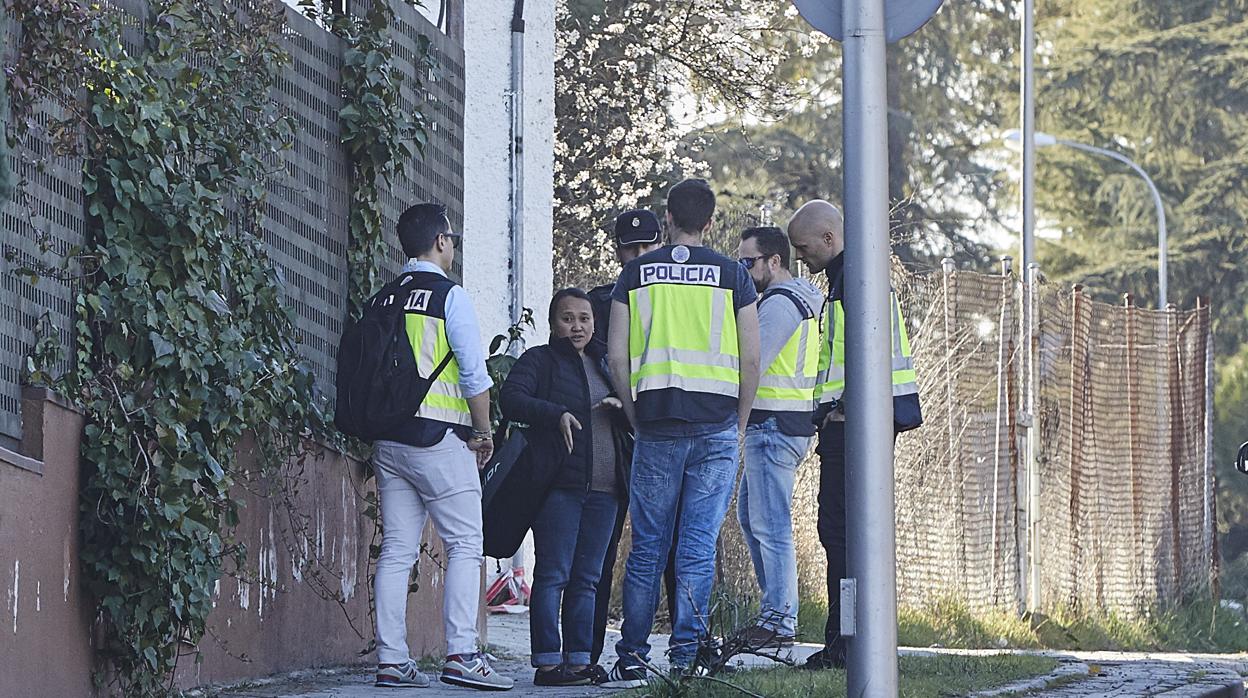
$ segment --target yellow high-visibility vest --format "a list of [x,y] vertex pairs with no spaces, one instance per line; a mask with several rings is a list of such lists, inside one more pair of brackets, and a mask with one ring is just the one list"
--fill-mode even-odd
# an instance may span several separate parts
[[756,398],[753,404],[755,410],[770,412],[811,412],[815,405],[815,393],[818,382],[821,339],[819,318],[811,314],[803,302],[798,306],[806,317],[768,368],[762,373]]
[[[468,404],[462,393],[459,383],[460,375],[457,360],[453,355],[443,371],[432,381],[429,391],[417,412],[415,417],[456,425],[472,427],[472,419]],[[430,372],[451,352],[444,317],[409,312],[405,316],[405,329],[416,359],[417,367]]]
[[736,317],[732,289],[715,286],[680,283],[652,283],[629,291],[631,384],[634,398],[648,391],[670,389],[732,397],[738,397],[740,363]]
[[[820,375],[816,391],[819,404],[836,403],[842,398],[845,386],[845,317],[842,301],[829,301],[825,303],[824,316],[828,329],[827,341],[821,344]],[[909,339],[896,294],[890,292],[890,303],[892,310],[892,395],[896,397],[918,393],[917,382]]]

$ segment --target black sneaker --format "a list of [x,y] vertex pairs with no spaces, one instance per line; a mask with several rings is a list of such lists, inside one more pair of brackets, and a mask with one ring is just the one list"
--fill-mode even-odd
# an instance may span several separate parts
[[646,668],[638,664],[630,665],[626,664],[626,660],[621,658],[616,663],[600,685],[607,688],[634,688],[648,685]]
[[562,686],[584,686],[593,684],[592,676],[584,675],[579,672],[570,672],[566,665],[561,665],[547,671],[537,670],[534,677],[534,685],[551,687]]
[[591,664],[573,674],[583,676],[589,679],[590,684],[595,685],[601,685],[608,679],[608,672],[600,666],[596,664]]
[[846,665],[846,648],[837,646],[829,646],[811,655],[800,668],[810,670],[840,669],[844,669]]

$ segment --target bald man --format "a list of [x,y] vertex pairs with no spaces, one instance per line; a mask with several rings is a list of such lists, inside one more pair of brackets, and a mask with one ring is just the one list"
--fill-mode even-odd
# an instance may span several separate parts
[[[829,291],[824,308],[822,324],[827,333],[820,362],[820,384],[816,391],[818,403],[814,419],[819,428],[818,452],[821,467],[817,529],[828,560],[827,578],[829,613],[825,628],[825,648],[811,656],[802,667],[809,669],[844,668],[846,658],[846,640],[840,635],[840,580],[847,576],[846,541],[844,423],[847,408],[844,393],[844,315],[843,308],[844,221],[838,208],[825,200],[813,200],[802,206],[789,221],[788,234],[797,257],[813,273],[823,272],[827,276]],[[908,340],[897,297],[894,292],[889,298],[892,307],[894,440],[898,433],[916,428],[923,423]]]

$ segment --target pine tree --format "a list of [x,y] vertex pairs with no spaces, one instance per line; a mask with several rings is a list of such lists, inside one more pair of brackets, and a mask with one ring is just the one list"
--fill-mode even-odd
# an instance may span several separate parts
[[[1012,65],[1017,32],[1011,3],[988,0],[947,3],[926,28],[888,48],[889,84],[890,198],[895,249],[903,260],[931,264],[950,254],[966,265],[988,265],[991,236],[1000,231],[1013,199],[1000,197],[999,168],[991,156],[1000,125],[1014,113],[1004,112],[1002,96],[1016,88],[1016,70]],[[708,128],[696,135],[715,181],[734,195],[759,204],[772,200],[783,213],[814,197],[841,200],[841,109],[840,48],[827,42],[805,56],[796,50],[786,67],[793,79],[803,78],[812,86],[804,103],[779,121],[748,124],[736,129]],[[793,32],[812,32],[800,18],[794,18]]]

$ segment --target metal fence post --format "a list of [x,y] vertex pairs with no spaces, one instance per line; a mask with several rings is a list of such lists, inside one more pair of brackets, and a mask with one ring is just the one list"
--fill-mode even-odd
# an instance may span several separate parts
[[1028,583],[1027,588],[1027,610],[1033,612],[1039,610],[1041,605],[1041,567],[1039,537],[1039,521],[1041,516],[1040,495],[1040,475],[1038,469],[1038,442],[1037,403],[1038,384],[1037,355],[1037,316],[1036,288],[1040,267],[1038,263],[1032,262],[1027,265],[1026,276],[1023,286],[1023,326],[1025,384],[1025,418],[1022,425],[1026,428],[1025,453],[1025,470],[1027,474]]
[[[1144,522],[1140,492],[1141,465],[1148,458],[1138,452],[1140,434],[1139,419],[1139,376],[1136,347],[1138,334],[1136,321],[1137,315],[1133,297],[1130,293],[1123,293],[1123,301],[1126,330],[1125,334],[1127,419],[1129,492],[1132,513],[1131,538],[1135,551],[1144,550],[1140,525]],[[1132,567],[1132,586],[1139,591],[1143,589],[1145,556],[1137,556],[1136,562]],[[1145,601],[1141,593],[1137,592],[1136,602]]]
[[[953,319],[955,311],[951,303],[951,297],[956,297],[956,291],[951,288],[955,281],[955,260],[946,256],[941,262],[942,278],[943,321],[945,406],[947,449],[948,462],[954,483],[963,482],[961,451],[957,437],[958,429],[955,420],[955,407],[958,403],[955,396],[955,370],[953,366],[953,355],[955,340],[953,336]],[[955,526],[958,549],[954,565],[955,578],[965,586],[966,582],[966,543],[964,506],[960,495],[956,500]],[[955,487],[955,492],[961,491]]]
[[1172,559],[1174,577],[1173,598],[1178,599],[1183,587],[1182,570],[1183,553],[1181,531],[1181,464],[1183,457],[1185,432],[1183,424],[1182,365],[1182,352],[1180,347],[1181,333],[1178,323],[1177,307],[1170,303],[1165,309],[1167,328],[1168,387],[1170,400],[1169,428],[1170,432],[1169,468],[1171,477],[1170,488],[1170,512]]
[[1200,315],[1204,354],[1202,381],[1204,404],[1204,445],[1203,481],[1204,489],[1204,529],[1205,543],[1210,557],[1209,586],[1214,598],[1220,598],[1220,581],[1218,571],[1218,560],[1219,556],[1216,529],[1216,477],[1212,447],[1213,443],[1214,373],[1214,352],[1211,328],[1211,309],[1208,297],[1201,296],[1197,298],[1197,310]]
[[1080,524],[1081,502],[1083,494],[1080,478],[1082,469],[1083,438],[1087,430],[1086,393],[1089,389],[1088,383],[1088,345],[1090,341],[1083,319],[1087,313],[1084,308],[1085,300],[1081,285],[1074,285],[1071,294],[1071,369],[1069,405],[1070,424],[1069,449],[1069,488],[1068,499],[1069,515],[1067,521],[1072,569],[1066,572],[1072,576],[1072,591],[1077,599],[1083,599],[1080,588],[1083,577],[1084,559]]
[[1003,419],[1008,419],[1009,411],[1009,400],[1007,372],[1008,361],[1006,325],[1009,302],[1008,290],[1011,286],[1011,273],[1012,257],[1006,256],[1001,258],[1003,289],[997,326],[998,334],[998,352],[996,372],[997,387],[996,396],[996,412],[994,422],[993,461],[992,521],[991,534],[991,573],[990,580],[992,597],[994,606],[998,605],[1002,591],[999,577],[1000,571],[999,531],[1000,527],[999,501],[1001,469],[1001,449],[1003,434]]

